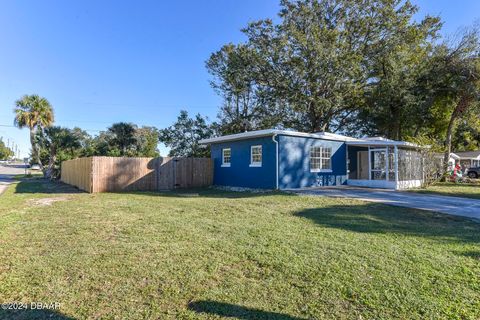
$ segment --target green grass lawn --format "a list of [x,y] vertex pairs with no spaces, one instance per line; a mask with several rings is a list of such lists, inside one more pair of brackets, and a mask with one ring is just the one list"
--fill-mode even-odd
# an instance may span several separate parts
[[[0,198],[0,302],[60,302],[60,308],[51,319],[217,319],[225,317],[236,319],[393,319],[478,319],[480,312],[480,224],[461,218],[346,199],[300,196],[278,193],[256,194],[201,190],[178,193],[96,194],[76,193],[68,186],[43,182],[39,179],[26,179],[9,188]],[[29,310],[18,313],[0,309],[0,318],[25,319],[48,316],[50,312]]]
[[436,194],[441,195],[463,197],[476,199],[480,199],[480,184],[462,183],[443,182],[439,182],[425,189],[413,189],[409,191],[430,194]]

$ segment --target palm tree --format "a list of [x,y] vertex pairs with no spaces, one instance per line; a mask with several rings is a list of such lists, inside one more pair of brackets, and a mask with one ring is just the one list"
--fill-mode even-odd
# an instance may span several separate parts
[[109,129],[108,127],[108,132],[113,135],[111,140],[111,144],[119,149],[121,156],[126,156],[128,151],[132,149],[135,145],[136,141],[135,133],[136,129],[137,129],[135,125],[131,123],[120,122],[118,123],[114,123]]
[[32,148],[32,160],[42,166],[39,155],[39,151],[38,144],[35,137],[38,129],[43,130],[43,129],[52,125],[54,121],[53,108],[47,99],[38,95],[35,94],[31,95],[25,95],[15,102],[15,118],[14,122],[17,127],[22,128],[28,127],[30,131],[30,140]]

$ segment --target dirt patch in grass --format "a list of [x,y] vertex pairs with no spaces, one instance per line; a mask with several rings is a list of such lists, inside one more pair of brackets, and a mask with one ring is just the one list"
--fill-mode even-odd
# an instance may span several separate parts
[[32,199],[28,200],[28,204],[32,206],[50,206],[55,202],[66,201],[70,200],[66,197],[49,197],[51,198]]

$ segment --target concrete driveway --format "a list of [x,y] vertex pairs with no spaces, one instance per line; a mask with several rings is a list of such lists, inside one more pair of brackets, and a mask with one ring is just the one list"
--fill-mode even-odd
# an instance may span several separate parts
[[22,174],[26,173],[25,172],[25,165],[21,164],[17,164],[3,165],[4,164],[0,165],[0,194],[2,194],[8,186],[10,184],[15,181],[13,179],[15,175]]
[[428,195],[405,191],[398,191],[382,189],[358,188],[354,187],[343,186],[339,187],[330,187],[296,190],[294,193],[334,197],[353,198],[365,201],[382,203],[390,205],[433,211],[447,214],[467,217],[471,218],[480,219],[480,200],[470,199],[466,198],[437,195]]

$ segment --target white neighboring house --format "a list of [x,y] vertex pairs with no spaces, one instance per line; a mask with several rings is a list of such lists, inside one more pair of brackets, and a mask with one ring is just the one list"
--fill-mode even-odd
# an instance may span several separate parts
[[451,152],[449,158],[448,162],[449,164],[449,169],[453,168],[453,166],[459,164],[462,168],[464,170],[473,167],[480,167],[480,150],[475,151],[453,152]]

